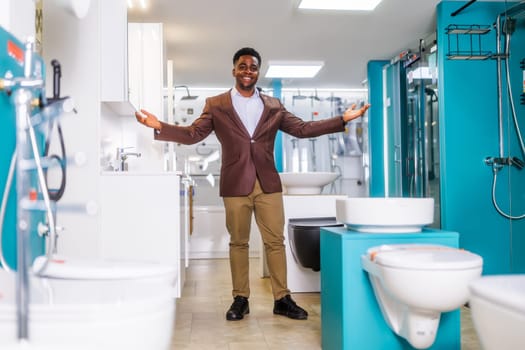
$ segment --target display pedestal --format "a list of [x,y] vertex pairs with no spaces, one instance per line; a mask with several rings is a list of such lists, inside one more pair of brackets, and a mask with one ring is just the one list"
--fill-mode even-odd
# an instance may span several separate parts
[[[368,248],[385,244],[438,244],[458,248],[459,233],[425,229],[422,233],[398,234],[376,234],[360,233],[342,228],[321,228],[321,298],[322,350],[386,350],[413,349],[405,340],[391,331],[383,317],[376,299],[366,271],[361,268],[361,255],[365,254]],[[460,309],[441,314],[440,324],[435,342],[429,349],[434,350],[460,350],[461,345],[460,336]]]

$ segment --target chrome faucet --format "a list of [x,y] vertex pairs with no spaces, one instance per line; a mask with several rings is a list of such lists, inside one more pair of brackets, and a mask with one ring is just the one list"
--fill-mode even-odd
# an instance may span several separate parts
[[141,157],[141,153],[135,152],[128,152],[125,150],[130,149],[135,147],[118,147],[117,149],[117,153],[116,157],[118,162],[119,162],[119,171],[127,171],[128,169],[128,165],[126,161],[130,156]]

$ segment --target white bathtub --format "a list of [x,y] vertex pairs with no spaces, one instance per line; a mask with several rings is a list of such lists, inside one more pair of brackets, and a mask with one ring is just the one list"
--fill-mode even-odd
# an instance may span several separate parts
[[[78,264],[68,270],[60,269],[65,265],[70,264],[69,260],[65,262],[57,260],[58,270],[50,269],[50,273],[57,274],[61,278],[30,278],[29,335],[29,344],[22,346],[17,337],[17,328],[15,284],[15,276],[0,269],[0,349],[97,349],[107,349],[166,350],[170,348],[175,312],[173,293],[173,284],[177,271],[169,267],[161,267],[153,264],[117,263],[98,262],[76,276],[70,272],[76,269]],[[90,261],[83,261],[81,268],[90,266]]]

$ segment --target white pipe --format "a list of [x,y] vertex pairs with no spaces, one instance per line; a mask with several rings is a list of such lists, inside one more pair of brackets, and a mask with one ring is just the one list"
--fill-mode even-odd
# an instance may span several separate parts
[[499,144],[499,157],[502,158],[504,157],[503,134],[503,128],[502,105],[502,89],[501,61],[501,51],[500,47],[501,35],[501,15],[498,15],[496,22],[496,49],[497,71],[497,84],[498,106],[498,122]]
[[28,127],[33,155],[35,161],[39,183],[42,193],[43,199],[45,204],[48,222],[49,237],[47,253],[47,260],[37,272],[36,270],[36,274],[39,275],[46,269],[53,254],[53,248],[55,245],[56,235],[56,227],[48,190],[39,153],[35,132],[30,120],[30,116],[28,113],[27,118]]
[[[512,115],[514,124],[517,134],[521,150],[523,155],[525,155],[525,147],[523,139],[517,118],[516,113],[513,96],[512,95],[512,91],[510,75],[509,59],[506,59],[505,64],[506,68],[507,86]],[[507,35],[506,48],[505,52],[508,58],[510,56],[510,35]]]

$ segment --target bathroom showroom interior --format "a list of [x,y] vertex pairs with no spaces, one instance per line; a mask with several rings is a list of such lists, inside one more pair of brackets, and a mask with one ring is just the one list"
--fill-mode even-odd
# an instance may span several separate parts
[[[174,349],[181,302],[193,267],[229,260],[229,241],[223,201],[219,194],[222,148],[214,134],[193,146],[153,140],[153,131],[136,122],[135,109],[146,109],[168,123],[189,127],[199,116],[208,98],[233,88],[232,55],[241,47],[254,47],[262,57],[258,83],[261,93],[279,98],[286,109],[308,122],[340,116],[350,105],[372,105],[364,116],[346,124],[345,131],[312,138],[298,138],[278,132],[273,155],[283,186],[288,287],[296,298],[306,295],[317,303],[308,322],[316,322],[318,333],[312,349],[479,349],[465,346],[464,311],[471,317],[472,337],[480,349],[525,349],[525,1],[461,1],[417,0],[323,1],[371,8],[307,9],[308,0],[224,1],[194,0],[0,0],[0,187],[2,194],[0,217],[0,349]],[[257,225],[253,219],[249,247],[250,261],[258,278],[268,278],[269,272]],[[226,329],[239,325],[225,322],[222,307],[218,323]],[[257,349],[288,349],[267,341]],[[248,321],[257,317],[254,301]],[[294,329],[296,322],[274,327]]]

